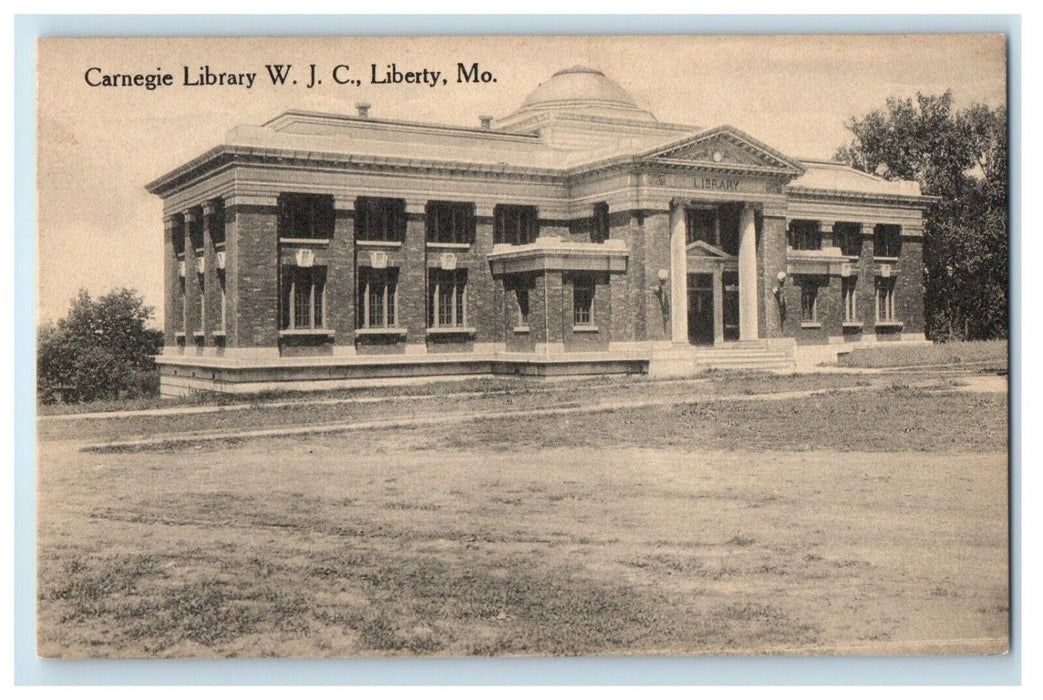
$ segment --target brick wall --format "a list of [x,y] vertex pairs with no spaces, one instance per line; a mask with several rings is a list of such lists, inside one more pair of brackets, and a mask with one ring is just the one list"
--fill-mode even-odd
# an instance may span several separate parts
[[[502,286],[503,312],[498,326],[502,331],[507,350],[514,352],[529,352],[533,350],[535,345],[533,324],[535,323],[534,303],[536,294],[536,277],[532,275],[515,275],[495,283],[498,287]],[[519,308],[516,291],[518,287],[527,288],[530,301],[530,329],[527,333],[514,330],[519,326]]]
[[670,309],[660,303],[659,298],[650,286],[657,283],[659,269],[670,270],[670,211],[646,211],[643,217],[643,223],[638,237],[642,239],[643,246],[640,252],[644,274],[639,289],[639,296],[644,314],[645,339],[653,341],[669,340],[671,336],[670,331]]
[[202,291],[201,280],[197,270],[197,260],[203,252],[197,252],[196,241],[202,238],[200,231],[203,225],[201,209],[197,208],[186,218],[185,233],[185,254],[186,272],[184,280],[185,286],[185,303],[184,307],[186,339],[185,343],[186,351],[197,353],[201,352],[204,344],[204,339],[194,335],[201,327],[200,298]]
[[[427,247],[425,215],[414,210],[408,216],[403,247],[389,250],[399,268],[398,325],[407,329],[406,337],[371,338],[355,343],[358,250],[355,244],[354,211],[337,209],[333,237],[327,248],[319,248],[327,273],[325,325],[334,332],[333,345],[357,346],[359,352],[402,352],[405,344],[427,347],[429,352],[471,351],[475,344],[505,344],[510,350],[530,350],[537,344],[562,344],[569,350],[607,349],[609,342],[669,340],[670,311],[657,294],[659,269],[670,269],[670,220],[669,211],[611,211],[610,237],[625,241],[629,252],[626,272],[599,276],[595,298],[596,333],[575,333],[572,329],[572,288],[569,274],[553,273],[532,276],[529,333],[516,333],[517,307],[512,287],[493,277],[486,257],[493,247],[493,217],[477,217],[475,242],[469,249]],[[277,226],[278,214],[276,206],[239,205],[228,208],[223,218],[226,234],[227,344],[234,348],[279,348],[278,326],[279,294]],[[829,337],[843,336],[841,278],[820,278],[818,316],[821,329],[800,328],[800,287],[789,279],[784,287],[787,315],[782,320],[772,291],[778,271],[785,270],[785,218],[758,217],[758,291],[761,299],[759,321],[761,337],[791,336],[802,342],[824,343]],[[428,270],[441,264],[438,256],[448,251],[457,257],[457,267],[468,269],[468,325],[476,329],[475,336],[427,337]],[[167,342],[174,346],[175,332],[181,328],[179,285],[172,236],[185,235],[188,346],[195,348],[192,332],[198,328],[198,278],[195,272],[195,247],[184,227],[165,226],[164,269],[168,313],[164,329]],[[900,332],[917,333],[923,330],[922,275],[922,246],[919,239],[905,239],[896,269],[896,317],[906,325]],[[857,265],[858,313],[867,333],[874,333],[875,277],[871,231],[867,231]],[[220,296],[213,238],[207,230],[205,237],[207,317],[207,345],[221,346],[212,334],[220,325]],[[577,241],[589,241],[592,217],[582,217],[572,222],[541,220],[540,236],[558,236]],[[312,341],[284,344],[286,355],[311,352]],[[858,331],[847,331],[846,338],[858,338]]]
[[[758,218],[757,256],[758,260],[758,297],[760,301],[758,319],[758,332],[760,338],[775,338],[789,334],[784,328],[782,315],[777,301],[772,291],[778,284],[777,273],[786,270],[786,221],[784,217],[765,216]],[[800,305],[798,293],[796,310],[799,322]],[[787,310],[792,308],[787,295]],[[784,287],[791,286],[792,282],[788,279]]]
[[427,280],[425,241],[426,235],[426,216],[421,213],[408,213],[405,241],[402,248],[403,264],[399,272],[399,317],[398,324],[408,329],[405,343],[421,345],[426,342],[427,315],[426,310]]
[[164,223],[163,252],[165,304],[164,325],[164,343],[166,348],[172,349],[176,347],[175,333],[181,330],[181,323],[180,282],[177,261],[174,244],[174,236],[183,235],[180,230],[180,226],[172,219]]
[[616,342],[632,341],[644,338],[645,320],[644,300],[645,288],[645,275],[643,233],[637,225],[637,212],[624,211],[610,213],[610,239],[623,239],[629,252],[626,274],[613,274],[609,279],[612,314],[611,339]]
[[253,348],[274,348],[278,346],[277,210],[275,206],[246,206],[234,206],[237,238],[235,276],[237,281],[235,293],[238,302],[235,317],[230,316],[230,323],[236,326],[236,347]]
[[[477,331],[474,341],[478,343],[504,343],[504,330],[499,322],[502,317],[504,302],[502,284],[494,280],[486,257],[493,247],[493,218],[488,216],[477,217],[474,245],[467,251],[455,251],[459,259],[468,269],[467,291],[468,313],[468,325],[475,327]],[[430,253],[436,256],[442,252],[434,248]]]
[[856,291],[856,309],[858,321],[862,324],[860,329],[853,327],[844,334],[845,340],[849,342],[859,341],[874,333],[875,305],[875,280],[873,272],[873,246],[872,227],[863,226],[861,239],[862,243],[857,264],[853,263],[854,267],[853,273],[857,274]]
[[354,211],[345,209],[334,209],[334,234],[326,251],[327,269],[326,294],[327,306],[325,323],[334,333],[334,344],[338,346],[354,346],[354,331],[357,322],[356,305],[357,281],[355,263]]
[[923,264],[922,239],[903,239],[898,266],[899,270],[895,286],[896,304],[896,318],[903,322],[902,333],[921,333],[925,332],[924,315],[924,300],[925,288],[923,276]]
[[239,300],[238,252],[240,247],[237,231],[238,217],[236,207],[226,206],[224,212],[226,240],[226,264],[225,279],[227,298],[227,304],[226,347],[241,347],[239,340],[239,325],[237,321],[240,307]]
[[205,318],[206,346],[214,348],[224,348],[225,338],[219,334],[221,329],[221,281],[217,267],[216,256],[217,249],[215,239],[222,235],[224,226],[223,213],[220,209],[213,209],[210,214],[204,216],[203,225],[204,229],[205,293],[205,301],[206,307]]

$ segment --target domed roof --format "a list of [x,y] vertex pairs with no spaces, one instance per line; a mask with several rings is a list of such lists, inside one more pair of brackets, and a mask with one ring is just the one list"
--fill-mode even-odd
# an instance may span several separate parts
[[656,120],[651,113],[640,108],[629,93],[597,69],[577,65],[556,72],[550,79],[538,85],[525,99],[517,113],[539,111],[564,111],[647,120]]

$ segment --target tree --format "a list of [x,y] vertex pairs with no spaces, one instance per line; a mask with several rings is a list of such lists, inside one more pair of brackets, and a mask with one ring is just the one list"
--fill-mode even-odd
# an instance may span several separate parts
[[926,330],[929,337],[935,340],[1005,338],[1008,332],[1008,158],[1006,109],[977,104],[960,112],[953,108],[951,90],[939,96],[917,94],[915,105],[912,99],[888,98],[885,109],[849,119],[845,126],[855,138],[836,152],[835,159],[887,179],[916,179],[925,194],[941,197],[924,215],[924,266]]
[[64,401],[77,402],[104,399],[131,398],[156,392],[158,388],[153,357],[162,348],[162,332],[145,326],[153,314],[153,308],[145,305],[142,297],[135,290],[120,288],[94,300],[83,288],[71,302],[68,314],[56,323],[47,323],[38,328],[37,351],[38,396],[43,402]]

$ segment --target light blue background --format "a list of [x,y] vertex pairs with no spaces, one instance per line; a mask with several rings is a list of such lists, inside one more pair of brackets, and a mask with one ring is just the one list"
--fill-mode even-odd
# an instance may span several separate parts
[[[15,18],[15,437],[15,684],[240,684],[613,684],[859,684],[1018,684],[1021,670],[1020,505],[1021,330],[1013,319],[1020,319],[1020,132],[1020,16],[477,16],[20,16]],[[57,661],[35,657],[35,421],[34,377],[35,297],[35,39],[45,36],[193,36],[450,34],[915,33],[1000,32],[1008,36],[1009,72],[1011,235],[1011,417],[1012,653],[994,657],[867,657],[488,659],[315,660]]]

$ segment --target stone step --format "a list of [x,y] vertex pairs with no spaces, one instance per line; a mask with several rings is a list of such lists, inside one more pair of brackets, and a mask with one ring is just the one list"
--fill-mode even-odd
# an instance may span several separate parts
[[653,353],[650,357],[654,360],[682,360],[705,361],[718,361],[734,359],[743,360],[780,359],[790,361],[789,356],[784,353],[762,350],[758,351],[736,352],[707,352],[701,353],[679,352],[671,352]]
[[701,365],[681,365],[673,363],[654,363],[649,369],[648,376],[652,378],[672,378],[693,377],[709,371],[724,372],[766,372],[789,373],[794,371],[793,363],[767,364],[756,364],[748,366],[730,366],[726,367]]

